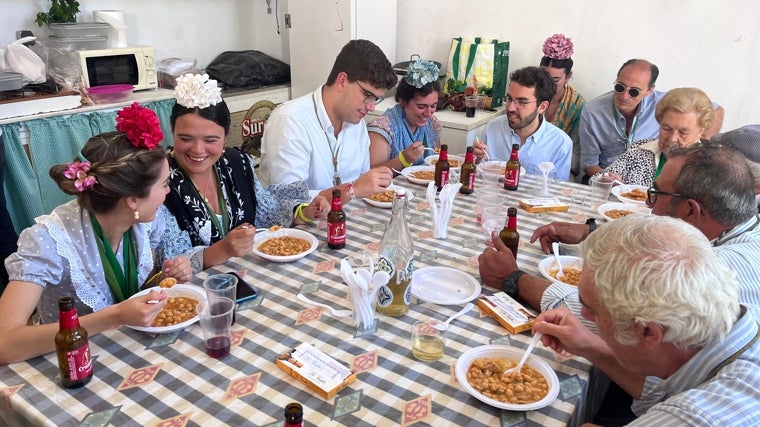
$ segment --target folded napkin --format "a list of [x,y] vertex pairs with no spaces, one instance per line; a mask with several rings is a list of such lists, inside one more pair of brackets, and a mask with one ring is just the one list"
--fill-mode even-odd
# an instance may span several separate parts
[[390,279],[389,273],[382,271],[374,271],[374,266],[371,259],[370,264],[371,272],[366,269],[360,269],[354,270],[348,261],[343,259],[340,264],[340,271],[344,282],[348,285],[349,293],[352,303],[353,316],[356,326],[365,330],[373,327],[375,323],[375,304],[377,291],[388,283]]
[[433,231],[433,237],[441,239],[446,239],[448,225],[453,207],[453,202],[462,184],[460,183],[444,185],[438,195],[440,202],[440,207],[436,201],[436,187],[434,182],[430,182],[427,189],[426,198],[430,205],[431,219]]

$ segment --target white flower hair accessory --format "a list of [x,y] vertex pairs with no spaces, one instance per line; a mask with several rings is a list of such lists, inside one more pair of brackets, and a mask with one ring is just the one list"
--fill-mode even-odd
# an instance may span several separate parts
[[437,80],[439,76],[439,68],[434,62],[422,59],[411,63],[404,78],[407,83],[418,89]]
[[221,90],[217,85],[216,80],[210,79],[207,74],[191,74],[189,73],[176,78],[175,97],[178,104],[187,108],[205,108],[218,103],[222,101]]
[[569,59],[574,53],[574,46],[570,38],[567,37],[563,34],[558,33],[551,36],[544,42],[542,50],[545,56],[557,60]]

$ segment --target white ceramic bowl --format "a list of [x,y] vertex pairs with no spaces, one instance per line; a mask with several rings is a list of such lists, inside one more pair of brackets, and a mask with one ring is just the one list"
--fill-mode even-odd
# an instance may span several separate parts
[[[302,258],[313,252],[318,247],[318,241],[316,237],[310,233],[299,229],[289,228],[282,228],[276,231],[267,231],[257,232],[254,238],[254,245],[253,252],[260,257],[267,260],[275,262],[291,262]],[[258,249],[261,244],[272,238],[290,236],[304,239],[311,243],[311,246],[305,251],[294,255],[284,256],[269,255],[259,251]]]
[[[133,298],[147,294],[153,289],[158,290],[164,289],[169,297],[188,297],[193,298],[199,301],[207,299],[204,289],[198,286],[182,284],[177,284],[169,288],[160,288],[156,287],[143,290],[129,298]],[[198,321],[198,315],[184,322],[175,325],[160,327],[146,327],[125,325],[132,329],[154,334],[163,334],[173,332],[182,329],[191,325]]]
[[629,203],[609,202],[603,204],[599,206],[597,210],[599,214],[609,221],[615,220],[616,218],[609,216],[606,212],[613,210],[618,210],[629,211],[633,214],[642,214],[646,215],[650,214],[650,210],[648,207],[637,204]]
[[526,364],[544,376],[549,386],[548,394],[539,401],[527,404],[511,404],[498,401],[485,396],[469,384],[466,373],[471,364],[475,359],[484,358],[504,358],[519,361],[525,350],[502,345],[486,345],[469,349],[458,358],[455,368],[455,376],[462,387],[472,396],[485,403],[498,408],[515,411],[524,411],[540,409],[552,403],[558,395],[560,387],[558,377],[552,368],[542,359],[532,354],[528,357]]
[[[559,280],[550,275],[550,271],[557,269],[555,257],[553,255],[540,261],[538,265],[539,271],[547,280],[555,281]],[[560,258],[564,269],[565,266],[575,268],[582,271],[583,262],[581,258],[575,256],[561,255]]]
[[[461,167],[464,162],[464,156],[457,155],[453,155],[449,154],[448,157],[449,162],[452,169],[456,168],[457,170]],[[427,156],[424,160],[425,164],[432,165],[434,166],[438,159],[439,155],[435,154],[436,155]],[[452,160],[454,160],[458,163],[456,165],[452,164]]]
[[403,175],[409,182],[420,185],[426,185],[435,180],[420,179],[410,175],[413,173],[420,171],[429,171],[434,172],[435,170],[434,166],[426,165],[419,165],[417,166],[411,166],[403,169]]
[[[392,202],[383,202],[374,200],[368,197],[362,199],[368,204],[375,207],[387,209],[392,209]],[[406,189],[406,195],[407,201],[411,201],[414,197],[412,192],[408,189]],[[397,188],[404,188],[399,186],[392,184],[387,187],[387,191],[393,191]]]
[[613,187],[610,192],[621,202],[625,203],[636,204],[642,206],[646,206],[646,200],[641,201],[633,199],[628,197],[624,197],[623,194],[637,189],[646,193],[648,187],[639,185],[618,185]]

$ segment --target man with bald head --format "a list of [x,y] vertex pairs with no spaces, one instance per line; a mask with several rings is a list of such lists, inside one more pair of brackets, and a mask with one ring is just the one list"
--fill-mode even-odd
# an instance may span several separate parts
[[[630,59],[623,64],[619,70],[612,91],[599,96],[586,104],[582,112],[580,124],[580,156],[581,168],[586,174],[585,180],[607,167],[636,141],[657,138],[659,134],[659,125],[655,118],[655,105],[666,93],[654,90],[659,71],[657,66],[643,59]],[[715,103],[716,112],[713,127],[702,136],[708,139],[720,129],[723,119],[723,108]]]

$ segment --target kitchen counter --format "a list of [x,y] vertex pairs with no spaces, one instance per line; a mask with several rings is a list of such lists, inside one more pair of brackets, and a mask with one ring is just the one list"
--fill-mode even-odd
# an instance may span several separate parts
[[[479,135],[486,123],[492,119],[504,113],[506,107],[502,105],[494,111],[490,111],[478,109],[474,117],[470,118],[466,117],[465,112],[456,112],[448,108],[436,112],[435,115],[438,119],[443,129],[441,143],[449,145],[449,152],[455,154],[464,153],[467,146],[472,145],[475,137]],[[367,122],[384,113],[387,109],[395,106],[396,102],[392,97],[384,100],[376,106],[374,111],[369,113],[366,118]]]

